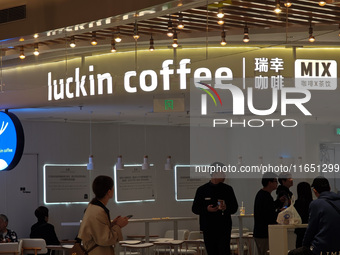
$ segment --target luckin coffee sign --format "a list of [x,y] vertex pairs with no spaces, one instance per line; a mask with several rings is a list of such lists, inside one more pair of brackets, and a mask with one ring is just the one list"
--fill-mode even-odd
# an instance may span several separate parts
[[295,61],[295,87],[307,89],[312,90],[335,90],[337,87],[337,62],[334,60],[313,60],[299,59]]
[[23,152],[24,146],[24,134],[22,126],[18,118],[14,114],[6,112],[0,112],[0,171],[13,169],[19,162],[21,158]]

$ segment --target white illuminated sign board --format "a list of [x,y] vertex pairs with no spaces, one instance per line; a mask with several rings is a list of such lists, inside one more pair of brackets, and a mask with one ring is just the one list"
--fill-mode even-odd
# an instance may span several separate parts
[[193,178],[192,173],[196,170],[194,170],[197,165],[176,165],[174,169],[175,177],[175,197],[176,201],[193,201],[194,199],[197,188],[206,183],[210,180],[206,178]]
[[90,202],[90,196],[91,188],[89,174],[86,164],[45,164],[43,169],[44,185],[44,204],[58,204],[81,203],[86,203]]
[[[130,203],[147,202],[151,202],[155,201],[155,194],[153,173],[155,173],[151,167],[149,170],[141,170],[142,164],[124,164],[124,170],[116,170],[116,167],[114,167],[114,176],[115,198],[115,203]],[[154,166],[151,163],[150,166]]]

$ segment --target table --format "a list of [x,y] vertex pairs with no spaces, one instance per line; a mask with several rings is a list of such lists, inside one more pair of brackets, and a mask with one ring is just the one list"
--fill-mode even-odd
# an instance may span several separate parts
[[244,254],[244,250],[243,233],[243,219],[246,218],[251,218],[255,215],[253,214],[246,214],[244,215],[232,215],[232,217],[236,217],[238,218],[239,228],[239,241],[238,250],[238,254]]
[[[144,223],[145,225],[145,242],[148,243],[150,239],[149,229],[149,225],[150,223],[163,222],[173,222],[174,237],[174,241],[178,239],[178,221],[198,220],[198,217],[164,217],[162,218],[155,218],[135,219],[129,219],[129,223]],[[178,254],[177,247],[176,248],[174,251],[174,254],[176,255]]]
[[197,220],[198,220],[198,217],[165,217],[161,218],[155,218],[135,219],[129,219],[129,223],[143,223],[144,221],[145,227],[145,242],[149,242],[150,237],[149,230],[149,225],[150,223],[161,222],[167,222],[172,221],[173,223],[174,236],[174,240],[177,240],[178,238],[178,221]]
[[295,241],[296,237],[293,231],[297,228],[307,228],[308,224],[297,224],[295,225],[270,225],[268,226],[269,234],[269,246],[270,254],[281,255],[286,255],[288,254],[288,250],[294,249],[295,247]]

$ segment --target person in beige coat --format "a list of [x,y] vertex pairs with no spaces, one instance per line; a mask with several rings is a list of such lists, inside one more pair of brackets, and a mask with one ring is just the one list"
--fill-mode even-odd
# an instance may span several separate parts
[[111,177],[107,176],[97,176],[93,182],[92,187],[95,197],[89,204],[86,210],[79,230],[78,237],[82,240],[84,248],[88,250],[95,246],[89,253],[89,255],[114,255],[114,250],[113,245],[122,240],[122,233],[121,229],[128,224],[128,217],[116,217],[111,223],[109,211],[106,207],[108,202],[113,196],[113,181]]

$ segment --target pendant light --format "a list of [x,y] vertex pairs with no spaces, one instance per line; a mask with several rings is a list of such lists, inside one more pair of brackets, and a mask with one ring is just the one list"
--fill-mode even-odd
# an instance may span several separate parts
[[74,36],[71,36],[70,43],[70,47],[72,48],[76,47],[75,38]]
[[24,46],[20,46],[20,53],[19,57],[21,60],[25,59],[24,48]]
[[[124,170],[124,165],[122,161],[122,154],[121,156],[120,152],[121,154],[120,145],[121,134],[120,129],[121,131],[120,126],[121,125],[119,122],[118,127],[118,151],[120,155],[118,156],[116,166],[116,170]],[[119,117],[120,115],[122,113],[119,113]]]
[[172,170],[171,156],[168,156],[166,160],[165,166],[165,170]]
[[124,170],[124,166],[122,160],[122,155],[120,155],[117,157],[116,170]]
[[142,169],[143,170],[148,170],[150,166],[148,162],[148,157],[149,156],[145,155],[143,160]]
[[309,40],[308,38],[309,42],[313,43],[314,41],[315,43],[315,36],[314,38],[313,33],[312,22],[310,18],[309,36]]
[[244,43],[248,43],[250,41],[249,34],[249,30],[246,22],[244,29],[244,34],[243,41]]
[[274,11],[276,14],[280,14],[282,10],[281,11],[280,0],[276,0],[276,3]]
[[[149,166],[148,157],[149,156],[145,155],[143,159],[142,168],[142,170],[148,170],[150,165]],[[145,113],[144,122],[144,143],[145,147],[144,150],[146,154],[146,152],[147,137],[146,135],[146,123],[145,121],[146,115]]]

